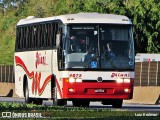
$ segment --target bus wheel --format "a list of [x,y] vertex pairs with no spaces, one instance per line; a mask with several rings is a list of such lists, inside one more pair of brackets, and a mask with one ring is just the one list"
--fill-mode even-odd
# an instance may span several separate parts
[[83,101],[81,104],[82,107],[89,107],[90,101]]
[[81,105],[79,101],[75,100],[72,101],[73,105],[73,106],[78,107],[82,106]]
[[82,107],[80,106],[85,107],[89,107],[90,101],[86,100],[74,100],[72,101],[73,105],[73,106],[78,107]]
[[42,99],[37,98],[33,100],[33,104],[40,105],[42,105],[43,101]]
[[24,91],[25,89],[24,93],[25,99],[25,103],[31,103],[32,101],[30,97],[29,99],[29,94],[28,83],[26,82],[25,87]]
[[67,105],[67,100],[61,99],[54,99],[53,101],[53,105],[55,105],[62,106]]
[[112,105],[113,108],[121,108],[123,103],[123,99],[117,99],[116,101],[115,99]]

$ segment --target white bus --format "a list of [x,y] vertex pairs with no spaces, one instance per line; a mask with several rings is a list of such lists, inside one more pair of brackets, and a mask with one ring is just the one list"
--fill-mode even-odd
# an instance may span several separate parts
[[111,105],[118,108],[122,107],[123,99],[132,99],[133,93],[134,69],[134,45],[132,28],[132,24],[129,18],[125,16],[109,14],[87,13],[81,13],[77,14],[71,14],[52,17],[44,18],[36,18],[31,16],[21,20],[18,22],[16,30],[16,41],[14,58],[15,76],[15,88],[16,94],[20,97],[25,97],[25,103],[31,103],[42,104],[42,101],[46,99],[52,99],[54,104],[59,105],[66,105],[67,101],[72,101],[74,106],[89,106],[90,101],[101,101],[105,105]]

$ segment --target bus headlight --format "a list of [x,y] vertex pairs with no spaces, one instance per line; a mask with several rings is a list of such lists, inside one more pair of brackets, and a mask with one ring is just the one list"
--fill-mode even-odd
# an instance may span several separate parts
[[75,82],[75,78],[71,78],[73,77],[69,78],[69,82],[71,83]]
[[82,79],[80,78],[76,78],[76,82],[82,82]]
[[130,79],[124,79],[124,83],[130,83]]
[[78,82],[82,82],[82,79],[80,78],[75,78],[71,77],[70,79],[69,77],[69,82],[71,83]]
[[119,83],[130,83],[132,81],[128,78],[120,78],[116,80],[118,84]]
[[119,78],[118,80],[117,78],[117,83],[123,83],[123,79]]
[[131,91],[131,89],[127,88],[125,88],[124,91],[126,93],[130,93]]

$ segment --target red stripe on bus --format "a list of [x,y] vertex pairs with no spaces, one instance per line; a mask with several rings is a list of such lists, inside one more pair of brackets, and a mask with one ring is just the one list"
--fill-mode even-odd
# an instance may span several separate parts
[[21,66],[27,74],[30,79],[33,78],[34,74],[33,70],[32,72],[29,72],[26,66],[23,61],[22,61],[20,57],[16,56],[15,57],[16,65],[19,66]]
[[62,94],[60,86],[56,77],[55,78],[57,87],[60,94],[61,99],[62,98]]
[[43,92],[47,84],[51,81],[51,76],[53,75],[49,75],[45,80],[41,88],[40,88],[39,84],[40,86],[40,81],[37,82],[38,86],[38,92],[40,96]]
[[34,71],[30,72],[29,71],[24,63],[21,59],[20,57],[16,56],[15,57],[16,65],[22,67],[26,73],[29,78],[32,79],[32,87],[31,85],[32,89],[32,94],[36,94],[38,90],[38,94],[41,95],[43,92],[47,84],[51,81],[51,76],[53,75],[49,75],[45,80],[41,88],[40,87],[41,73],[40,71],[38,75],[38,72],[35,73],[35,77],[34,75]]

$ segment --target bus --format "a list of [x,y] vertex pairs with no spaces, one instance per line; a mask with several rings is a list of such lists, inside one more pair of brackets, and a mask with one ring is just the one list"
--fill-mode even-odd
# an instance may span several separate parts
[[104,105],[111,105],[115,108],[121,108],[124,99],[132,99],[133,95],[134,73],[134,46],[132,26],[133,27],[131,20],[126,16],[110,14],[90,13],[78,13],[76,14],[72,14],[43,18],[37,18],[33,16],[30,16],[25,19],[21,19],[17,24],[16,29],[16,38],[14,58],[15,80],[15,88],[16,94],[20,97],[24,97],[26,103],[42,104],[43,100],[53,100],[53,104],[62,106],[67,104],[67,101],[72,101],[73,106],[89,106],[91,101],[99,101]]

